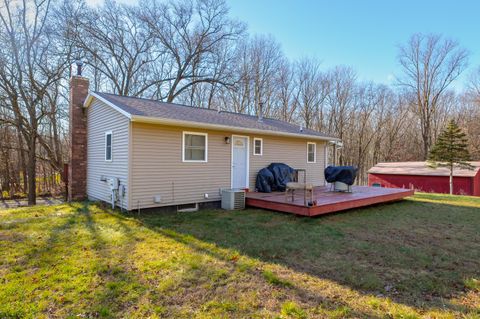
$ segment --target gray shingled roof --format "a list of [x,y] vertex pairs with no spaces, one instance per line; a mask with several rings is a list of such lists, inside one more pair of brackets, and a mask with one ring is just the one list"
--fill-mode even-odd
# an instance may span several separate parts
[[260,122],[256,116],[223,111],[219,112],[216,110],[163,102],[147,99],[95,92],[95,94],[113,104],[125,112],[133,116],[139,116],[151,118],[165,119],[207,124],[212,125],[226,126],[234,128],[248,129],[268,131],[274,132],[318,137],[327,139],[338,140],[334,137],[314,130],[304,128],[300,131],[300,126],[278,120],[268,118],[264,118]]

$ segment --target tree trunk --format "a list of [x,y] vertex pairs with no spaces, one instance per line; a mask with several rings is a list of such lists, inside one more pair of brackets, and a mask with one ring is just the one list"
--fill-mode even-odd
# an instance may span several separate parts
[[21,168],[22,176],[23,180],[22,182],[23,186],[22,192],[27,192],[28,186],[28,181],[27,183],[28,178],[27,173],[27,167],[25,159],[25,154],[23,145],[24,141],[22,136],[20,132],[18,132],[18,146],[19,148],[18,153],[20,158],[20,162],[19,164]]
[[429,146],[427,141],[424,138],[423,145],[423,151],[422,158],[424,161],[428,159],[429,150]]
[[28,143],[29,147],[27,166],[28,184],[28,205],[30,206],[36,204],[36,140],[33,136]]

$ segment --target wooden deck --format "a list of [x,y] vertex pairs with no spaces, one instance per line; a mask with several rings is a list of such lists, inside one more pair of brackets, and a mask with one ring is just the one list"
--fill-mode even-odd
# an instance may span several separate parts
[[289,198],[286,200],[285,193],[281,192],[264,193],[254,192],[250,192],[246,193],[246,205],[249,206],[272,210],[306,216],[315,216],[325,214],[382,203],[397,201],[414,194],[413,190],[406,189],[357,186],[353,186],[353,193],[343,193],[330,191],[330,187],[315,187],[313,197],[316,202],[316,206],[304,206],[304,202],[303,191],[296,191],[294,203]]

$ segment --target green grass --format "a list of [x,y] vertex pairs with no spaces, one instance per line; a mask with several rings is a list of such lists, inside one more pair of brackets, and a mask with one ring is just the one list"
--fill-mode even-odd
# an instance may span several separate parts
[[471,197],[419,194],[405,201],[316,218],[306,218],[254,209],[231,212],[208,210],[192,213],[174,213],[122,214],[92,203],[0,210],[0,318],[310,318],[480,318],[480,199]]

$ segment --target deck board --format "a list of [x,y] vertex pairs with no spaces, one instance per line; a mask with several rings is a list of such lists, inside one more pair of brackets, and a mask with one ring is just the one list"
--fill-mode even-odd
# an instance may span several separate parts
[[406,197],[414,195],[414,191],[409,189],[370,187],[363,186],[353,186],[352,193],[331,192],[329,187],[315,187],[313,197],[316,202],[316,206],[304,206],[303,191],[297,191],[294,202],[285,199],[285,193],[281,192],[264,193],[254,192],[250,192],[246,194],[246,205],[249,206],[284,212],[307,216],[315,216],[325,214],[382,203],[400,200]]

